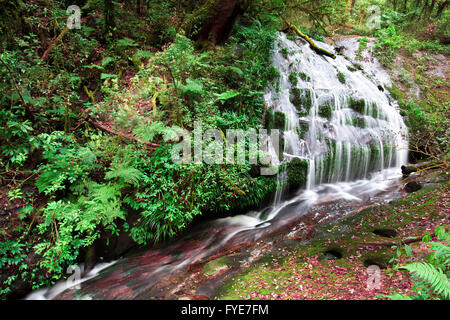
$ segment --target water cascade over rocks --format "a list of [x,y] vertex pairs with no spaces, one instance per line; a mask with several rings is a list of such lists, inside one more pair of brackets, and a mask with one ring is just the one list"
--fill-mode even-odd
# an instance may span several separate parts
[[[283,156],[273,161],[289,162],[296,158],[308,162],[308,171],[304,187],[309,191],[318,185],[369,179],[374,172],[380,172],[388,168],[398,168],[407,161],[408,132],[405,124],[397,109],[397,104],[374,82],[341,55],[334,59],[317,54],[301,39],[291,40],[284,34],[280,34],[276,42],[272,65],[280,72],[280,77],[268,89],[265,95],[265,99],[269,107],[280,118],[280,111],[285,117],[282,139]],[[283,189],[275,196],[275,202],[281,201]],[[282,172],[279,176],[280,183],[287,177]],[[317,43],[328,50],[333,49],[323,43]]]

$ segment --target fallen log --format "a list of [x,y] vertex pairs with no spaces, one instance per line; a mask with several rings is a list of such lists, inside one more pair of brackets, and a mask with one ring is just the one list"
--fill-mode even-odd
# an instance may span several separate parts
[[297,27],[290,23],[286,21],[286,22],[291,30],[292,30],[305,40],[310,44],[312,50],[314,51],[318,54],[323,55],[336,59],[336,55],[322,48],[318,47],[312,39],[308,36],[300,31]]
[[400,244],[408,244],[418,242],[422,240],[424,238],[422,237],[416,237],[414,238],[413,238],[402,240],[399,242],[370,242],[366,243],[364,242],[360,242],[356,243],[359,245],[372,246],[383,246],[381,247],[388,246],[392,246]]
[[89,121],[93,126],[101,130],[111,134],[120,136],[126,139],[133,141],[138,142],[153,148],[158,147],[161,145],[155,143],[144,141],[141,140],[136,138],[129,134],[117,131],[110,128],[93,119],[90,118]]
[[91,109],[86,109],[88,110],[83,109],[80,107],[75,107],[81,112],[87,112],[85,116],[82,121],[82,122],[86,121],[98,129],[99,129],[106,132],[111,134],[120,136],[128,140],[137,142],[148,146],[152,148],[155,148],[160,146],[160,144],[153,143],[151,142],[143,141],[127,133],[117,131],[103,124],[95,119],[92,118],[89,113]]

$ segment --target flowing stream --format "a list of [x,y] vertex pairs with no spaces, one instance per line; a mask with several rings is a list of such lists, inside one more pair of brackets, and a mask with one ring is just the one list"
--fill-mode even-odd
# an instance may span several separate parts
[[[190,283],[194,266],[233,248],[240,248],[246,243],[252,243],[281,232],[288,233],[299,225],[300,218],[307,213],[315,212],[329,215],[346,213],[369,202],[389,201],[400,173],[399,167],[407,162],[408,131],[397,109],[397,105],[384,91],[381,83],[377,83],[376,76],[353,68],[352,63],[341,55],[334,59],[316,54],[302,39],[291,41],[281,32],[274,47],[273,64],[280,72],[279,81],[268,88],[265,97],[268,106],[285,115],[285,126],[283,131],[284,147],[281,157],[274,157],[273,163],[292,161],[296,157],[308,163],[306,187],[287,198],[286,190],[279,188],[272,204],[262,210],[238,216],[223,218],[194,227],[187,235],[167,245],[146,250],[121,259],[104,269],[98,268],[86,278],[68,285],[65,281],[52,288],[40,290],[29,295],[26,299],[147,299],[151,297],[168,298]],[[250,263],[258,254],[249,251],[244,263]],[[279,173],[278,178],[280,185],[286,178],[286,173]],[[205,287],[196,293],[208,295],[209,289]],[[331,51],[331,47],[323,43],[317,44]]]

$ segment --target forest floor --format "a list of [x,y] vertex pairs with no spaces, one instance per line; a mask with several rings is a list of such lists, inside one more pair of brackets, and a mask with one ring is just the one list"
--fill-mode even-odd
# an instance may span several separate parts
[[[441,174],[435,174],[433,181],[417,192],[405,196],[386,205],[370,207],[362,210],[358,210],[338,220],[319,224],[315,228],[315,235],[312,239],[286,240],[279,241],[268,254],[260,258],[251,265],[228,280],[215,292],[214,299],[337,299],[384,299],[383,295],[398,293],[411,295],[413,283],[407,271],[400,270],[395,267],[415,260],[424,258],[430,251],[429,245],[420,241],[426,233],[433,235],[435,227],[449,222],[450,206],[449,181]],[[205,266],[206,272],[212,264],[218,271],[221,267],[220,263],[214,261]],[[404,247],[407,242],[412,253],[406,255]],[[402,254],[397,256],[397,246]]]

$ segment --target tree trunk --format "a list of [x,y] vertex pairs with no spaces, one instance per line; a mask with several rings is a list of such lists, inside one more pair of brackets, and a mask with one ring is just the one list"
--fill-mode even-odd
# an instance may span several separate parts
[[197,37],[199,41],[209,41],[216,44],[222,43],[228,39],[236,20],[245,10],[242,4],[241,0],[208,0],[202,8],[205,14],[200,30]]
[[447,0],[441,4],[438,8],[436,15],[439,18],[442,14],[444,10],[445,10],[449,3],[449,1]]
[[141,0],[136,0],[136,11],[137,15],[141,15]]
[[115,36],[114,35],[115,22],[114,13],[114,4],[112,0],[104,0],[104,10],[105,28],[106,38]]

